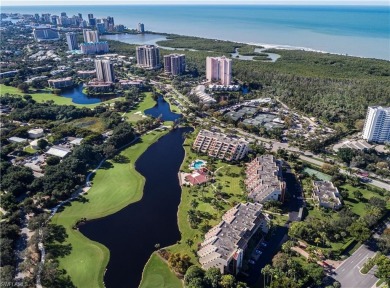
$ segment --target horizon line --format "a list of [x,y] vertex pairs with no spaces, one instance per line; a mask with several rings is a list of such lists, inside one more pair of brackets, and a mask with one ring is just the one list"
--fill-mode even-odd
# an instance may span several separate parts
[[90,4],[80,4],[76,3],[72,4],[59,4],[55,3],[51,4],[44,4],[30,5],[21,4],[3,5],[0,6],[4,7],[32,7],[63,6],[121,6],[179,6],[213,6],[211,5],[220,6],[362,6],[371,7],[376,6],[385,7],[389,7],[385,2],[367,3],[355,3],[345,2],[323,3],[317,3],[313,2],[309,3],[277,3],[279,2],[271,3],[252,3],[248,2],[240,3],[202,3],[166,3],[155,3],[148,2],[144,3],[118,3],[106,4],[102,3]]

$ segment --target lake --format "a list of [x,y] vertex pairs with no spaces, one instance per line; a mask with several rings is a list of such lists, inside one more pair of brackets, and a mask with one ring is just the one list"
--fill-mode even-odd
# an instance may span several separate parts
[[119,41],[124,43],[133,44],[152,45],[156,45],[156,42],[168,39],[166,37],[166,36],[158,34],[116,34],[112,35],[103,35],[99,37],[102,39],[114,40]]
[[109,100],[115,98],[116,96],[115,94],[109,95],[96,95],[90,96],[84,93],[83,92],[83,84],[81,84],[76,87],[71,88],[63,89],[60,95],[62,97],[71,98],[73,103],[78,104],[94,104]]
[[177,222],[177,213],[181,195],[181,187],[179,186],[178,173],[181,164],[184,158],[183,140],[182,133],[192,131],[192,128],[180,128],[171,131],[148,148],[140,157],[135,164],[136,170],[146,178],[143,197],[139,202],[131,204],[115,214],[96,220],[88,222],[80,227],[80,231],[91,240],[104,244],[110,251],[110,258],[104,280],[106,287],[119,288],[124,287],[128,288],[138,287],[140,282],[144,266],[155,249],[155,244],[159,243],[162,248],[173,244],[180,240],[180,234]]
[[167,121],[174,121],[180,118],[181,118],[181,114],[175,113],[170,110],[170,106],[168,102],[166,102],[164,98],[160,95],[157,100],[157,102],[155,106],[151,108],[144,111],[145,114],[154,118],[157,118],[161,116],[162,120]]

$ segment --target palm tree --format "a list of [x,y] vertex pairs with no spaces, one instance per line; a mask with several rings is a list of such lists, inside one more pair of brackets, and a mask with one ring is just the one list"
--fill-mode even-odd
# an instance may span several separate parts
[[265,288],[267,283],[268,285],[268,277],[271,276],[271,284],[272,282],[272,270],[273,270],[271,265],[267,264],[261,271],[261,273],[265,276],[263,277],[264,279],[264,286]]

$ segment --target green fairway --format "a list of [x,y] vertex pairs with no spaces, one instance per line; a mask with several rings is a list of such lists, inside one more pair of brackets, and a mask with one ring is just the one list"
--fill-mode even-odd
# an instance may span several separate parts
[[129,112],[125,113],[125,115],[127,118],[129,122],[136,122],[145,118],[146,117],[144,113],[144,111],[155,106],[157,102],[153,99],[152,94],[151,92],[145,92],[144,95],[145,95],[142,101],[137,105]]
[[179,288],[184,287],[182,283],[169,268],[167,264],[159,256],[154,253],[149,260],[144,269],[144,271],[140,286],[140,288],[150,288],[154,287],[163,288]]
[[119,100],[124,99],[122,98],[117,98],[102,102],[93,104],[79,104],[73,103],[71,98],[62,97],[54,94],[46,93],[24,93],[22,92],[18,89],[14,87],[10,86],[5,86],[4,84],[0,84],[0,95],[3,95],[7,93],[12,94],[24,96],[22,95],[31,95],[34,100],[41,103],[41,102],[45,102],[50,100],[54,101],[55,104],[60,105],[73,105],[79,107],[87,107],[92,108],[97,106],[103,103],[112,103]]
[[109,250],[101,244],[90,240],[81,234],[78,230],[72,229],[77,220],[85,217],[89,220],[106,216],[114,213],[122,209],[131,203],[138,201],[142,198],[144,179],[134,168],[134,164],[139,157],[150,145],[167,132],[153,132],[146,135],[137,143],[122,151],[121,154],[129,159],[131,163],[115,163],[108,161],[97,172],[94,178],[92,179],[93,185],[86,195],[84,195],[87,201],[74,201],[61,212],[55,215],[52,219],[52,223],[64,226],[68,235],[67,242],[72,244],[72,251],[70,255],[60,259],[60,266],[67,271],[76,287],[103,287],[103,279],[104,271],[109,259]]

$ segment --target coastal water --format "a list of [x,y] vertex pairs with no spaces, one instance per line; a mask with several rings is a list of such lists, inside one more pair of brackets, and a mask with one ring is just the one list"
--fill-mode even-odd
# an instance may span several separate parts
[[105,6],[30,6],[18,7],[2,6],[2,12],[39,13],[50,13],[58,15],[62,12],[67,12],[69,16],[82,13],[85,19],[88,13],[93,13],[96,18],[113,16],[116,24],[123,24],[130,28],[135,28],[139,22],[144,22],[146,30],[235,41],[260,44],[267,47],[303,48],[342,54],[390,60],[390,12],[387,6],[317,6],[252,5],[218,6],[214,5],[198,6],[185,5],[181,6],[173,5],[162,6],[154,5],[144,5],[125,6],[115,5]]
[[173,121],[178,119],[181,118],[181,115],[173,112],[170,109],[170,105],[165,100],[162,96],[158,96],[157,102],[155,106],[151,108],[144,111],[145,114],[151,116],[155,118],[161,117],[164,121]]
[[181,194],[178,178],[179,168],[184,157],[183,140],[182,133],[191,131],[193,128],[180,128],[170,132],[148,148],[140,157],[135,164],[136,169],[146,180],[142,199],[138,202],[131,204],[122,210],[112,215],[89,222],[80,227],[80,231],[89,238],[105,245],[110,251],[110,258],[104,280],[106,287],[111,288],[131,288],[138,287],[141,279],[143,269],[147,261],[155,249],[154,245],[158,243],[163,247],[174,244],[181,238],[177,222],[177,212]]
[[60,96],[62,97],[71,98],[73,103],[78,104],[93,104],[98,103],[112,99],[117,96],[114,94],[111,96],[104,95],[100,96],[90,96],[84,93],[83,92],[83,86],[81,83],[79,86],[71,88],[64,89],[61,93]]

